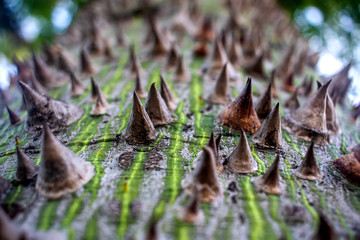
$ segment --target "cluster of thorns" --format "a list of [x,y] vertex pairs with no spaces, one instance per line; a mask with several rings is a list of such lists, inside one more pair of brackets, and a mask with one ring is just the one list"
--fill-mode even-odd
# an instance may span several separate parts
[[[250,134],[250,140],[258,149],[269,149],[277,151],[283,148],[282,128],[311,143],[302,162],[294,172],[297,177],[313,181],[323,178],[323,174],[318,165],[314,152],[316,145],[325,145],[330,143],[332,137],[338,137],[340,130],[335,109],[336,102],[341,103],[349,85],[348,73],[350,64],[323,84],[317,81],[318,89],[313,92],[313,79],[305,77],[302,85],[295,87],[294,80],[295,76],[303,76],[306,69],[316,66],[318,54],[311,53],[306,44],[300,41],[293,41],[287,49],[281,39],[288,37],[295,40],[296,30],[290,27],[288,20],[273,1],[228,1],[226,5],[228,12],[228,19],[218,35],[213,18],[203,14],[196,4],[184,1],[171,18],[169,28],[162,28],[156,16],[147,12],[146,17],[148,29],[143,43],[148,59],[162,62],[164,69],[174,72],[171,79],[174,84],[185,85],[192,81],[192,77],[179,50],[184,35],[191,36],[195,42],[192,54],[194,58],[205,58],[205,62],[199,73],[212,88],[203,98],[210,105],[225,105],[218,116],[218,124],[240,132],[239,142],[230,155],[224,159],[220,153],[221,135],[216,138],[213,133],[207,144],[194,161],[194,169],[182,182],[183,189],[192,196],[190,203],[178,214],[182,220],[194,223],[202,220],[203,216],[199,206],[200,201],[214,201],[224,194],[217,175],[225,171],[237,174],[250,174],[258,171],[258,164],[252,155],[246,133]],[[21,88],[28,115],[24,126],[31,135],[42,130],[41,162],[39,167],[17,146],[17,154],[18,162],[14,180],[21,183],[35,182],[36,191],[47,198],[56,199],[79,189],[91,179],[95,174],[93,165],[76,155],[54,137],[52,131],[60,130],[79,120],[85,112],[78,106],[51,98],[46,95],[51,89],[64,85],[70,78],[72,98],[85,94],[86,87],[74,71],[77,67],[83,76],[90,76],[98,71],[92,62],[92,57],[104,56],[105,61],[110,62],[117,59],[109,40],[104,37],[98,22],[101,17],[95,14],[84,34],[88,40],[80,49],[80,58],[79,65],[75,64],[63,47],[46,45],[42,56],[33,52],[31,62],[14,59],[19,73],[13,77]],[[134,45],[129,45],[129,61],[126,65],[127,77],[135,79],[132,110],[126,129],[120,135],[129,145],[150,145],[158,138],[157,127],[171,124],[176,120],[172,112],[176,110],[179,100],[173,93],[162,74],[160,92],[152,82],[148,93],[144,90],[143,81],[147,74],[135,52]],[[263,175],[253,177],[252,181],[259,190],[271,194],[281,194],[284,190],[284,184],[279,174],[280,154],[277,153],[275,160]],[[334,161],[333,164],[350,182],[360,184],[360,150],[355,148],[353,152]],[[95,80],[91,76],[91,99],[94,103],[90,115],[104,115],[113,107]],[[266,72],[264,63],[271,60],[271,48],[280,47],[286,49],[282,62],[272,70],[269,77]],[[252,78],[262,81],[267,80],[268,84],[266,90],[254,105],[252,93]],[[277,86],[281,79],[281,90],[292,94],[282,105],[285,109],[285,117],[280,116],[280,101],[273,108],[273,102],[278,96],[280,91]],[[241,78],[240,69],[250,76],[238,97],[233,100],[230,90],[231,86],[240,86]],[[117,44],[121,47],[128,45],[124,24],[119,24],[117,35]],[[273,23],[272,29],[276,38],[272,43],[266,38],[265,31],[269,25],[264,22]],[[23,121],[7,106],[12,126]],[[241,22],[241,14],[250,11],[251,25]],[[141,102],[140,98],[146,98],[144,107]],[[330,228],[324,221],[322,228]],[[0,218],[6,217],[0,209]],[[304,97],[301,105],[298,97]],[[57,70],[49,65],[58,66]],[[97,12],[89,8],[92,14]],[[256,6],[257,11],[252,10]]]

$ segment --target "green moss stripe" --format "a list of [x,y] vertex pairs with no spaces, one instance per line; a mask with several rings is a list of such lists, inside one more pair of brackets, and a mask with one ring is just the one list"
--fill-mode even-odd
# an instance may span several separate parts
[[2,135],[0,135],[1,136],[0,147],[0,152],[1,152],[8,148],[10,140],[15,138],[17,136],[23,132],[23,129],[24,123],[22,123],[20,124],[15,126],[11,126],[10,128],[11,129],[7,131]]
[[229,208],[229,211],[227,217],[227,224],[224,235],[224,239],[229,239],[233,238],[231,236],[231,228],[233,224],[234,212],[232,208]]
[[122,116],[119,124],[119,128],[116,133],[119,134],[124,130],[127,125],[127,124],[129,120],[132,108],[132,104],[129,104],[127,108],[124,110],[123,117]]
[[[196,228],[195,228],[194,224],[185,223],[175,217],[173,220],[174,226],[174,239],[180,240],[184,240],[193,239],[195,232]],[[216,239],[215,237],[214,235],[214,239]]]
[[41,208],[40,213],[37,224],[37,229],[40,230],[44,231],[50,229],[56,218],[56,210],[60,202],[60,200],[48,200],[48,202]]
[[68,84],[64,84],[64,85],[58,88],[53,89],[49,94],[49,96],[55,99],[60,99],[61,97],[67,89],[68,88]]
[[[93,202],[97,196],[102,177],[104,174],[104,169],[100,164],[105,160],[106,156],[105,154],[109,149],[111,147],[111,143],[105,141],[100,144],[99,149],[95,150],[88,156],[87,161],[90,161],[93,165],[95,169],[95,176],[91,179],[89,183],[84,186],[84,192],[79,198],[75,198],[70,204],[67,209],[67,212],[62,222],[62,227],[66,227],[69,228],[73,220],[80,212],[82,208],[82,203],[85,196],[90,192],[90,206]],[[111,120],[106,125],[102,131],[102,137],[107,138],[110,133]],[[93,138],[93,135],[97,132],[93,131],[94,133],[89,135],[88,139],[85,141],[87,142]],[[86,143],[79,151],[80,152],[84,151],[88,146]]]
[[[141,185],[143,181],[143,173],[144,175],[143,164],[147,158],[147,152],[151,150],[152,147],[145,147],[136,153],[135,158],[130,168],[124,171],[121,179],[117,184],[116,196],[116,200],[121,201],[121,212],[119,218],[119,225],[117,231],[118,239],[123,239],[129,226],[134,222],[134,219],[130,219],[129,215],[130,211],[130,206],[131,202],[135,200],[138,196],[139,190]],[[155,147],[163,137],[165,135],[160,131],[159,135],[154,144],[153,147]]]
[[[77,144],[73,145],[72,143],[69,148],[77,154],[79,154],[85,150],[88,146],[90,142],[93,138],[97,131],[96,131],[98,126],[102,120],[103,118],[103,116],[98,116],[100,117],[96,117],[84,128],[83,128],[79,135],[75,140],[74,138],[74,142],[76,142],[76,139],[83,144]],[[80,140],[77,139],[82,139]]]
[[282,135],[286,142],[288,142],[293,150],[297,152],[303,157],[305,157],[305,153],[302,152],[297,144],[295,144],[289,134],[286,130],[282,130]]
[[271,215],[272,219],[278,223],[283,233],[283,235],[284,239],[288,239],[289,240],[293,239],[292,233],[284,221],[280,219],[278,211],[279,211],[279,208],[280,200],[279,196],[272,195],[268,195],[269,205],[270,217]]
[[[111,147],[112,143],[111,143],[104,141],[105,142],[101,142],[99,150],[96,152],[94,157],[90,158],[90,162],[94,165],[96,174],[95,175],[90,182],[86,185],[85,184],[85,189],[91,193],[91,198],[90,205],[93,203],[97,196],[100,185],[101,179],[103,177],[104,173],[104,167],[101,166],[101,163],[105,160],[106,156],[105,154]],[[111,127],[111,121],[109,121],[105,127],[102,135],[104,139],[105,139],[109,138]]]
[[153,216],[157,219],[161,218],[165,212],[166,205],[169,204],[171,205],[175,202],[176,198],[181,190],[181,186],[180,183],[185,171],[183,165],[185,159],[181,156],[180,152],[184,147],[184,140],[182,135],[183,125],[188,121],[183,113],[184,101],[181,101],[178,106],[175,112],[177,119],[173,124],[169,126],[170,140],[168,151],[165,153],[167,157],[167,165],[165,181],[165,186],[159,202],[155,207],[153,211]]
[[89,240],[97,240],[98,238],[98,236],[97,231],[98,233],[97,218],[96,214],[95,212],[88,223],[87,223],[84,236],[84,239]]
[[61,222],[61,227],[64,228],[69,228],[72,221],[83,207],[82,204],[82,202],[84,198],[86,195],[85,191],[80,197],[76,197],[74,193],[73,195],[73,199],[71,203],[69,205],[66,210],[66,212],[64,215],[64,217]]
[[358,191],[356,192],[352,192],[348,193],[350,194],[350,201],[352,205],[359,214],[360,212],[360,192]]
[[127,60],[127,57],[122,57],[119,61],[117,68],[115,71],[115,72],[108,82],[107,83],[103,85],[103,89],[102,90],[105,95],[109,95],[114,89],[118,83],[122,80],[123,68]]
[[181,151],[184,147],[183,137],[182,135],[183,125],[184,123],[180,121],[185,119],[183,112],[184,101],[181,101],[175,113],[180,120],[176,122],[170,126],[170,133],[171,137],[170,142],[170,150],[166,153],[167,157],[167,173],[165,183],[165,188],[164,192],[165,196],[165,202],[167,199],[172,206],[181,189],[180,182],[185,172],[183,165],[185,159],[181,155]]
[[328,211],[328,208],[326,204],[326,199],[324,195],[320,192],[316,185],[316,182],[315,181],[311,181],[309,185],[310,189],[318,196],[321,208],[325,210],[326,211]]
[[326,147],[329,154],[333,159],[334,160],[340,157],[340,155],[332,145],[329,145]]
[[253,158],[257,161],[258,165],[258,172],[261,174],[265,173],[266,169],[265,163],[264,162],[259,156],[255,148],[255,147],[252,142],[249,141],[249,143],[251,151]]
[[294,181],[294,178],[292,177],[291,170],[290,161],[289,163],[288,158],[287,156],[284,160],[286,168],[284,169],[285,175],[285,179],[287,182],[287,187],[289,194],[290,199],[293,201],[295,201],[297,193],[296,194],[296,189]]
[[10,127],[10,121],[8,118],[7,121],[2,125],[2,129],[0,133],[0,135],[1,137],[5,135],[4,134]]
[[[104,84],[111,81],[115,81],[115,78],[118,77],[122,76],[123,63],[121,58],[119,61],[116,69],[113,76],[107,79]],[[111,66],[107,65],[102,68],[97,77],[95,77],[95,79],[96,81],[98,77],[100,81],[101,81],[109,71]],[[82,95],[77,97],[74,100],[73,98],[73,103],[76,104],[80,102],[90,93],[91,88],[89,85]],[[87,104],[86,102],[82,104]]]
[[244,202],[244,207],[245,213],[249,220],[249,239],[277,239],[277,238],[270,224],[266,219],[266,217],[263,211],[259,205],[258,200],[252,186],[250,182],[250,178],[248,175],[247,177],[240,179],[240,185],[242,190]]
[[6,197],[5,201],[3,202],[10,204],[14,203],[16,199],[22,195],[22,185],[18,185],[15,189],[16,190],[11,190],[15,192],[13,193],[9,193]]
[[301,200],[303,204],[307,210],[312,216],[313,218],[312,225],[312,229],[316,230],[315,229],[317,228],[319,221],[319,217],[317,212],[309,203],[307,199],[307,197],[303,189],[302,188],[301,184],[298,182],[296,182],[299,189],[300,189],[301,195]]
[[346,137],[344,133],[342,133],[341,136],[341,143],[340,148],[341,152],[345,155],[349,153],[348,149],[347,151],[347,146]]
[[[146,88],[147,91],[149,91],[151,84],[155,82],[155,84],[158,90],[160,90],[161,81],[160,76],[160,71],[159,67],[155,67],[157,68],[153,69],[150,75],[147,83],[145,88]],[[165,81],[169,84],[166,78],[165,77]]]
[[[130,206],[131,202],[138,196],[139,188],[142,182],[142,177],[144,173],[143,167],[143,163],[145,162],[147,156],[146,152],[141,151],[136,153],[135,159],[130,169],[125,171],[123,174],[122,180],[118,183],[117,198],[119,200],[121,200],[121,212],[119,218],[119,225],[117,231],[118,239],[123,239],[126,233],[129,222],[129,218]],[[126,187],[123,185],[126,184]]]
[[131,81],[125,85],[124,90],[120,95],[119,112],[120,119],[119,128],[117,132],[115,133],[119,134],[125,129],[131,113],[132,104],[129,104],[127,108],[125,110],[124,107],[126,100],[126,96],[127,98],[128,94],[133,87],[134,85],[134,81]]
[[340,223],[345,230],[348,234],[349,235],[349,239],[351,240],[355,239],[355,234],[353,230],[351,229],[350,228],[343,217],[341,213],[341,210],[338,208],[336,208],[337,217],[338,217]]
[[69,144],[71,144],[71,142],[75,141],[77,141],[73,139],[80,138],[81,140],[80,134],[81,136],[81,130],[83,129],[79,128],[83,125],[87,126],[88,124],[92,119],[90,116],[89,118],[89,116],[91,109],[92,106],[89,105],[84,108],[84,113],[82,117],[76,122],[70,125],[68,129],[67,136],[68,137],[70,137],[71,132],[76,131],[74,130],[79,130],[78,132],[73,138]]

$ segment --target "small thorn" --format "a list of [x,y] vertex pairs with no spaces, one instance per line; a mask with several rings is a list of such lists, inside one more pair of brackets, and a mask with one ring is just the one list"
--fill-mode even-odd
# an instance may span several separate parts
[[251,89],[251,78],[248,78],[247,83],[240,95],[229,105],[222,111],[220,112],[219,117],[219,124],[230,127],[231,129],[238,130],[242,129],[246,132],[253,133],[257,131],[261,124],[259,120],[253,105]]
[[198,185],[194,185],[192,196],[188,204],[179,213],[179,219],[185,222],[192,223],[198,222],[197,223],[204,221],[204,215],[202,211],[201,210],[201,193],[200,186]]
[[30,79],[30,83],[32,88],[37,92],[43,95],[45,95],[49,92],[48,91],[43,85],[42,86],[33,74],[32,75]]
[[208,54],[208,49],[207,42],[205,41],[199,41],[199,43],[198,41],[194,47],[193,51],[193,55],[197,57],[206,57]]
[[274,98],[278,98],[278,93],[276,81],[276,70],[274,70],[271,72],[271,76],[269,80],[269,84],[271,84],[271,89],[272,87],[271,93],[272,91],[272,97]]
[[290,71],[292,61],[296,47],[296,43],[294,41],[289,48],[283,60],[277,68],[278,69],[277,74],[279,78],[283,78],[287,76]]
[[226,30],[225,32],[224,28],[222,31],[221,29],[220,35],[219,37],[225,50],[229,49],[229,36],[227,32]]
[[135,83],[135,91],[137,94],[139,98],[146,98],[147,96],[147,94],[144,88],[140,77],[139,74],[136,74]]
[[223,160],[221,155],[220,154],[220,148],[221,134],[215,139],[213,132],[212,133],[208,142],[207,145],[208,146],[213,150],[215,159],[216,169],[218,173],[224,172],[223,171],[223,163],[222,165]]
[[91,34],[91,40],[88,47],[89,52],[93,55],[98,55],[102,53],[103,51],[104,46],[103,45],[101,33],[100,28],[94,23],[92,23],[90,34]]
[[93,77],[91,77],[92,95],[91,93],[92,101],[95,102],[98,100],[99,100],[101,105],[105,108],[107,109],[109,106],[105,95],[101,90],[99,86],[95,81]]
[[17,158],[17,166],[16,171],[14,175],[14,180],[18,182],[25,183],[35,179],[34,178],[38,173],[38,168],[34,163],[19,147],[20,146],[16,146]]
[[145,107],[146,111],[155,127],[162,125],[166,125],[170,124],[173,120],[172,114],[171,113],[163,99],[158,91],[155,86],[155,83],[153,83],[150,88],[148,96],[146,100]]
[[129,48],[129,61],[128,63],[130,67],[130,71],[132,75],[141,75],[141,74],[143,71],[141,64],[135,53],[135,49],[133,45],[132,44]]
[[213,21],[211,17],[207,16],[205,16],[201,25],[197,31],[197,32],[195,35],[196,38],[200,40],[207,41],[213,41],[215,38],[215,31]]
[[71,96],[73,97],[77,97],[81,95],[85,92],[86,88],[84,84],[79,80],[73,72],[70,72],[71,88]]
[[222,69],[224,65],[224,64],[228,62],[228,59],[226,53],[222,44],[219,38],[218,37],[214,43],[212,53],[210,57],[209,68],[208,66],[207,73],[210,75],[215,75],[219,73]]
[[311,68],[315,68],[317,64],[320,57],[320,53],[322,52],[318,52],[308,55],[307,59],[307,63]]
[[175,68],[178,60],[178,52],[175,45],[173,44],[170,49],[170,50],[167,55],[166,64],[166,69],[171,69]]
[[189,194],[193,194],[192,190],[197,183],[201,188],[201,200],[207,202],[213,201],[218,197],[222,196],[222,189],[217,179],[215,159],[213,151],[210,147],[205,146],[202,153],[200,158],[199,163],[190,175],[182,181],[182,186]]
[[[209,140],[206,146],[208,146],[213,151],[215,159],[216,171],[219,173],[223,172],[223,159],[219,151],[220,151],[220,147],[221,135],[220,135],[215,139],[213,131],[210,136]],[[202,157],[203,151],[200,151],[197,155],[196,159],[193,161],[192,166],[195,169]]]
[[11,125],[12,126],[18,125],[19,124],[23,122],[23,120],[19,117],[18,116],[18,115],[9,108],[7,104],[6,106],[6,110],[7,109]]
[[251,138],[254,143],[259,146],[266,148],[282,148],[282,141],[281,120],[279,108],[279,103],[276,103],[278,104],[274,107],[270,113],[262,123],[259,129],[254,134]]
[[253,61],[254,62],[249,63],[245,68],[246,73],[252,76],[259,78],[266,78],[264,67],[263,68],[264,62],[263,64],[264,54],[262,50],[261,55],[260,53],[258,57],[257,55]]
[[294,110],[298,109],[300,105],[298,98],[298,90],[295,90],[288,100],[284,103],[284,107],[289,109],[293,111]]
[[139,144],[149,144],[153,142],[157,138],[157,134],[155,130],[154,126],[150,118],[145,109],[142,105],[139,98],[134,91],[133,100],[133,104],[131,113],[129,121],[124,133],[124,137],[127,142],[132,145]]
[[257,188],[269,194],[279,194],[283,191],[285,187],[283,183],[281,181],[280,183],[279,168],[280,157],[278,153],[275,159],[275,160],[272,164],[263,175],[254,178],[253,181]]
[[242,173],[240,174],[256,172],[258,169],[258,165],[257,163],[252,156],[252,155],[248,142],[247,138],[243,130],[241,130],[240,139],[237,145],[233,151],[230,155],[227,161],[226,167],[230,172],[237,173]]
[[83,74],[90,75],[95,73],[95,69],[92,64],[91,61],[90,57],[86,49],[84,47],[81,49],[80,58],[80,69]]
[[306,97],[308,97],[312,94],[313,88],[313,81],[312,77],[308,80],[310,81],[305,81],[304,79],[304,86],[302,94]]
[[346,66],[337,73],[328,78],[333,80],[331,81],[333,82],[329,88],[329,94],[333,101],[341,104],[344,103],[345,97],[347,96],[347,92],[351,84],[352,80],[353,79],[349,77],[349,71],[354,61],[350,61]]
[[50,65],[54,65],[56,63],[57,59],[57,51],[55,46],[52,46],[48,44],[44,44],[43,47],[43,52],[45,56],[46,63]]
[[340,128],[339,123],[337,118],[336,113],[335,105],[329,94],[327,94],[326,101],[326,116],[327,128],[332,134],[337,135],[340,133]]
[[224,65],[220,74],[216,80],[214,88],[212,93],[209,95],[208,100],[212,103],[218,104],[222,104],[226,105],[230,103],[231,101],[231,96],[229,92],[229,80],[227,68],[227,64],[224,64]]
[[241,47],[240,46],[236,38],[233,35],[231,43],[230,48],[227,55],[228,55],[229,61],[235,66],[240,67],[242,63],[244,58]]
[[186,83],[190,81],[191,81],[191,79],[188,72],[186,70],[184,64],[183,56],[179,55],[177,61],[175,71],[175,73],[173,77],[173,81],[175,82],[179,82]]
[[116,35],[117,35],[117,42],[119,47],[124,47],[128,45],[128,40],[124,31],[123,28],[119,28]]
[[[332,99],[329,94],[330,93],[327,93],[326,100],[326,122],[327,130],[332,133],[332,134],[337,135],[340,133],[340,129],[339,124],[337,119],[335,105]],[[319,90],[323,85],[318,81],[317,80],[317,86]]]
[[75,154],[66,147],[60,143],[51,131],[46,122],[44,122],[43,127],[42,141],[41,160],[39,174],[37,179],[35,189],[42,195],[48,198],[57,199],[69,193],[76,191],[90,180],[94,175],[94,166],[89,162],[87,162]]
[[296,89],[294,83],[294,71],[291,71],[286,77],[283,82],[282,88],[286,91],[289,92],[293,93]]
[[17,75],[15,75],[16,78],[21,80],[22,81],[27,83],[29,82],[31,77],[34,75],[33,72],[33,68],[30,63],[29,61],[21,61],[15,57],[12,60],[15,65],[17,69]]
[[33,52],[32,56],[34,65],[35,76],[40,83],[45,87],[49,89],[51,88],[58,87],[62,85],[66,82],[66,76],[63,74],[55,71],[48,66],[46,64],[42,59],[37,56],[36,56],[34,52]]
[[59,54],[58,59],[58,68],[63,71],[67,73],[68,73],[72,72],[74,67],[69,58],[65,54],[63,51],[64,50],[60,50],[58,54]]
[[16,137],[15,136],[15,141],[16,145],[20,145],[20,142],[18,138]]
[[115,57],[113,53],[112,49],[108,40],[104,39],[103,41],[104,49],[104,54],[105,62],[111,62]]
[[267,90],[265,92],[260,98],[255,109],[260,121],[262,121],[268,116],[272,109],[272,89],[271,82],[268,86]]
[[161,83],[161,87],[160,91],[161,95],[170,111],[174,111],[176,108],[179,101],[172,93],[165,80],[163,76],[161,75],[160,74]]
[[316,232],[312,237],[311,239],[316,240],[335,240],[339,239],[338,236],[336,236],[335,230],[328,220],[322,212],[318,212],[319,218],[319,224],[318,228]]
[[307,151],[304,159],[294,174],[300,178],[308,180],[317,180],[322,178],[323,174],[318,166],[314,151],[314,141],[312,141]]
[[102,98],[99,96],[98,96],[95,103],[92,108],[90,115],[95,116],[103,115],[106,114],[106,109],[107,111],[108,106],[107,102],[104,103]]
[[154,57],[160,57],[165,56],[168,52],[170,48],[169,44],[166,40],[162,32],[159,31],[157,27],[155,27],[152,32],[153,44],[150,50],[150,55]]

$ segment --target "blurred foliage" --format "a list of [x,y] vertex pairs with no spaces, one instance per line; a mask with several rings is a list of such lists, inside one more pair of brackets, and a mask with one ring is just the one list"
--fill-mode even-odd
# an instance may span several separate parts
[[294,16],[294,13],[299,9],[303,9],[309,6],[314,6],[321,10],[324,15],[326,21],[331,21],[335,17],[339,11],[346,11],[350,17],[354,20],[354,22],[360,23],[360,1],[356,0],[325,0],[321,1],[317,0],[277,0],[280,4],[280,5],[286,9]]
[[[359,47],[360,37],[360,0],[325,0],[321,1],[317,0],[277,0],[281,6],[287,10],[292,18],[297,22],[303,35],[309,38],[314,37],[318,40],[322,40],[320,44],[324,48],[328,48],[328,50],[335,50],[337,57],[338,57],[344,60],[355,60],[355,62],[359,62],[354,52],[354,48]],[[313,25],[309,22],[304,21],[304,11],[309,7],[315,7],[321,11],[324,21],[319,25]],[[335,38],[342,42],[341,49],[329,49],[329,44],[331,40],[335,39]],[[345,18],[346,23],[343,22]]]
[[[58,3],[62,3],[71,4],[72,8],[68,9],[71,17],[75,16],[76,11],[92,0],[0,0],[0,51],[10,58],[11,58],[15,55],[20,58],[26,57],[29,53],[29,49],[39,49],[43,42],[51,42],[59,31],[51,20],[53,12]],[[21,23],[26,20],[30,16],[41,22],[41,28],[37,37],[31,41],[27,41],[22,37],[21,30]]]

